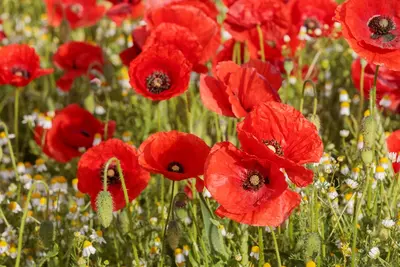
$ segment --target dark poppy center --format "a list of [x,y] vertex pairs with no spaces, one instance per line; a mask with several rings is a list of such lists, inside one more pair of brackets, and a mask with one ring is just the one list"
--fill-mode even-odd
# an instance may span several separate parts
[[[117,170],[116,166],[109,166],[108,170],[106,171],[107,179],[107,184],[110,185],[118,184],[120,183],[120,179],[119,174]],[[103,180],[104,174],[104,169],[102,169],[101,176],[101,181],[104,182],[104,178]]]
[[81,13],[83,10],[83,6],[80,4],[72,4],[70,7],[70,11],[77,15],[81,14]]
[[284,154],[283,150],[281,146],[277,141],[273,139],[274,140],[264,140],[263,143],[272,151],[279,156],[283,156]]
[[29,79],[31,75],[30,76],[30,72],[25,69],[24,69],[20,67],[13,67],[11,70],[11,71],[13,74],[13,75],[27,79]]
[[157,94],[159,94],[171,88],[171,81],[168,75],[164,73],[159,71],[155,71],[150,75],[146,78],[146,86],[150,93]]
[[316,29],[320,28],[320,24],[319,24],[318,20],[317,20],[313,18],[308,18],[304,21],[304,25],[306,28],[308,32],[310,30],[313,31]]
[[371,38],[373,39],[377,39],[381,37],[386,41],[392,41],[396,36],[390,33],[392,30],[396,29],[396,25],[392,19],[386,16],[385,16],[378,15],[373,17],[369,20],[367,25],[372,33]]
[[268,184],[269,184],[269,180],[267,177],[263,177],[263,176],[259,171],[255,170],[248,172],[248,173],[243,183],[243,189],[250,191],[258,191],[263,185]]
[[167,170],[171,172],[179,173],[183,173],[184,172],[184,168],[183,168],[182,164],[181,164],[178,162],[172,162],[168,164]]

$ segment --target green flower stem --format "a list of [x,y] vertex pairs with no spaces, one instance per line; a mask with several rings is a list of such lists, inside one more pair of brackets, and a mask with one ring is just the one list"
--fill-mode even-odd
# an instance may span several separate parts
[[35,181],[28,192],[27,198],[23,208],[23,215],[21,221],[19,232],[18,240],[17,255],[15,265],[15,267],[19,267],[20,266],[22,247],[23,235],[27,216],[29,209],[29,202],[30,202],[33,191],[37,184],[41,183],[42,184],[46,187],[47,193],[47,213],[48,211],[49,189],[47,184],[45,182],[41,181]]
[[2,121],[0,121],[0,127],[2,127],[3,128],[7,138],[7,143],[11,159],[14,171],[16,178],[17,183],[18,181],[17,198],[17,202],[21,201],[20,200],[21,194],[21,186],[19,174],[17,170],[17,168],[15,156],[9,135],[8,128],[6,124]]
[[271,233],[273,240],[276,256],[277,257],[278,267],[281,267],[282,265],[280,255],[279,249],[275,233],[275,230],[271,229]]
[[[160,265],[161,267],[164,266],[165,256],[166,238],[166,234],[167,228],[172,211],[172,208],[174,200],[174,195],[175,181],[173,181],[171,185],[171,191],[170,202],[167,219],[164,226],[163,233],[163,237],[161,251],[161,261]],[[161,214],[162,217],[164,212],[164,211],[162,209]]]
[[[368,188],[368,181],[369,177],[372,172],[371,168],[372,167],[368,166],[367,175],[366,181],[364,182],[364,186],[361,197],[358,201],[357,196],[356,196],[354,200],[355,201],[356,209],[354,214],[353,223],[352,247],[351,266],[352,267],[356,267],[357,252],[356,249],[357,242],[358,226],[358,218],[360,214],[361,208],[362,203],[365,195],[366,195]],[[355,195],[357,195],[356,192]]]
[[262,30],[260,25],[257,25],[257,30],[259,39],[260,51],[261,55],[261,59],[264,63],[266,60],[265,53],[264,42]]
[[18,160],[19,144],[19,134],[18,136],[19,130],[19,105],[20,91],[22,91],[22,88],[16,88],[15,91],[14,113],[14,125],[15,143],[15,156]]
[[374,76],[374,79],[373,86],[370,91],[370,109],[371,115],[375,115],[376,105],[376,90],[378,74],[380,65],[377,65],[376,68]]
[[258,266],[261,267],[263,266],[265,262],[264,254],[264,250],[263,233],[263,229],[262,227],[258,227],[258,240],[260,252],[259,257]]
[[0,216],[3,220],[8,228],[9,226],[10,228],[10,225],[4,214],[2,209],[1,208],[0,206]]
[[[111,157],[107,162],[105,166],[105,170],[103,176],[103,191],[107,191],[108,187],[107,180],[107,171],[110,165],[114,162],[115,162],[121,183],[127,208],[129,220],[130,227],[132,232],[134,232],[133,225],[132,213],[130,207],[131,207],[129,199],[129,197],[123,173],[119,159],[115,157]],[[136,263],[138,267],[140,263],[135,242],[134,240],[132,243],[133,252]]]
[[366,64],[361,64],[362,66],[361,70],[360,87],[360,101],[358,111],[357,121],[361,123],[362,117],[362,112],[364,108],[364,84],[365,70]]

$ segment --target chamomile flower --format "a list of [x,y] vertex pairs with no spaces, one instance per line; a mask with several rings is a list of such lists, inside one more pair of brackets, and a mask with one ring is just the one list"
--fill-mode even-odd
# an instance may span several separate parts
[[76,192],[77,190],[78,192],[78,186],[77,188],[78,182],[78,178],[74,178],[72,181],[72,186]]
[[375,176],[374,174],[375,179],[380,180],[380,181],[384,180],[386,175],[385,173],[385,169],[381,166],[380,165],[378,166],[377,167],[375,171]]
[[259,246],[253,246],[251,249],[250,257],[252,257],[256,259],[257,260],[259,260],[259,255],[260,251]]
[[157,255],[159,254],[160,250],[157,246],[153,246],[150,248],[150,252],[149,253],[151,258],[153,258]]
[[8,134],[8,137],[6,133],[7,132],[2,131],[4,132],[0,132],[0,146],[6,145],[8,143],[9,139],[12,139],[16,136],[13,134]]
[[43,172],[47,171],[47,166],[46,168],[45,161],[42,159],[40,158],[36,160],[35,163],[35,169],[39,172]]
[[344,175],[347,175],[350,171],[349,167],[345,164],[346,165],[342,165],[340,169],[340,173]]
[[75,194],[75,198],[74,198],[77,205],[80,207],[85,205],[85,194],[78,191]]
[[157,224],[158,220],[158,218],[156,217],[151,217],[149,220],[150,224],[154,226],[155,225]]
[[26,162],[24,163],[25,167],[25,173],[28,174],[32,174],[34,169],[31,163],[30,162]]
[[21,176],[20,177],[20,181],[21,181],[23,185],[24,183],[24,188],[28,190],[31,188],[33,181],[32,176],[29,174],[25,174]]
[[7,226],[5,230],[1,235],[2,239],[3,239],[8,243],[10,243],[16,240],[17,240],[16,230],[11,226]]
[[342,102],[340,106],[340,115],[343,116],[349,116],[350,114],[350,102]]
[[93,242],[96,242],[100,244],[106,243],[105,239],[103,237],[103,232],[100,230],[94,231],[93,229],[92,235],[91,233],[90,237]]
[[220,224],[218,227],[219,231],[220,231],[221,235],[225,237],[227,233],[225,229],[224,225]]
[[390,165],[390,162],[388,158],[387,157],[382,157],[384,158],[380,158],[379,162],[381,167],[382,166],[386,171],[389,167]]
[[357,180],[358,180],[358,179],[360,175],[360,171],[361,171],[359,167],[356,167],[352,168],[352,173],[351,175],[352,179]]
[[332,200],[338,197],[338,194],[335,188],[334,187],[330,187],[328,191],[328,197]]
[[352,189],[356,189],[359,185],[358,182],[354,181],[356,180],[350,179],[346,179],[345,181],[347,185],[348,186]]
[[125,142],[131,141],[132,133],[133,132],[128,131],[124,131],[126,132],[123,132],[122,136],[122,140]]
[[31,126],[32,127],[34,127],[36,123],[36,117],[34,115],[28,114],[29,115],[24,115],[23,118],[22,122],[23,124],[27,124]]
[[17,172],[20,174],[24,174],[25,172],[25,166],[23,162],[18,162],[17,165]]
[[85,240],[83,246],[82,256],[85,257],[91,257],[89,256],[95,254],[96,250],[92,245],[91,241]]
[[13,259],[15,259],[17,256],[17,249],[15,245],[13,244],[11,244],[8,251],[7,250],[6,254]]
[[98,115],[103,115],[107,112],[106,111],[104,107],[100,105],[96,105],[94,111],[95,114]]
[[72,205],[69,209],[69,211],[66,217],[68,218],[66,219],[72,220],[76,220],[78,218],[79,214],[78,208],[76,204]]
[[13,213],[18,213],[22,211],[21,207],[20,206],[17,202],[13,201],[11,201],[8,205],[8,209]]
[[100,133],[96,133],[94,137],[93,144],[93,146],[95,146],[101,143],[102,139],[102,137]]
[[382,225],[387,228],[391,228],[396,224],[394,220],[390,219],[384,219],[386,220],[382,220]]
[[359,150],[363,149],[364,145],[364,140],[363,135],[360,134],[358,138],[357,147]]
[[313,261],[311,260],[306,263],[306,267],[316,267],[316,263]]
[[184,245],[183,248],[183,252],[185,256],[189,256],[190,249],[188,245]]
[[0,242],[0,254],[6,253],[7,252],[9,248],[9,244],[3,239],[1,239]]
[[349,96],[346,90],[342,89],[340,89],[339,92],[339,102],[349,102]]
[[86,211],[82,213],[80,219],[83,223],[86,223],[87,222],[93,217],[92,214],[87,211]]
[[180,267],[185,266],[185,257],[183,253],[182,249],[178,248],[176,249],[175,250],[175,261],[176,265]]
[[377,259],[380,255],[380,251],[378,247],[374,247],[372,248],[371,248],[368,254],[370,258],[375,259]]
[[385,94],[381,99],[379,103],[379,105],[383,107],[388,108],[391,106],[392,102],[390,96]]
[[211,198],[212,197],[210,192],[205,188],[204,189],[203,196],[206,198]]

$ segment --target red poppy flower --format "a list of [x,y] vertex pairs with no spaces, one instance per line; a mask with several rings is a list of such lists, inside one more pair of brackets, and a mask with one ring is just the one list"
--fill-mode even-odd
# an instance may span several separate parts
[[165,100],[181,94],[187,90],[189,85],[191,68],[192,66],[182,53],[182,52],[172,45],[164,46],[160,45],[156,45],[143,52],[135,59],[131,62],[129,71],[130,81],[131,85],[137,93],[153,100]]
[[170,44],[176,46],[191,63],[192,65],[196,65],[198,63],[201,56],[202,48],[196,36],[186,28],[172,23],[161,23],[151,31],[151,33],[143,47],[143,50],[145,50],[152,46],[156,44],[161,45],[166,45]]
[[280,87],[282,82],[281,75],[271,64],[257,60],[252,60],[241,66],[240,66],[231,61],[220,62],[216,69],[216,78],[208,76],[202,75],[200,79],[200,93],[203,104],[210,110],[222,115],[240,118],[244,116],[260,103],[268,101],[280,101],[277,91]]
[[332,30],[334,20],[332,20],[335,14],[334,10],[336,9],[337,5],[334,0],[317,0],[313,1],[301,0],[295,0],[290,2],[291,8],[291,13],[292,23],[296,28],[296,36],[302,27],[304,27],[308,35],[315,37],[322,36],[328,36]]
[[139,162],[142,167],[153,173],[159,173],[163,175],[168,179],[177,181],[189,178],[193,178],[202,175],[204,171],[204,165],[210,150],[209,146],[201,139],[195,135],[176,131],[171,131],[169,132],[160,132],[152,135],[139,147]]
[[146,26],[142,26],[135,28],[132,33],[133,45],[133,46],[126,49],[119,54],[120,57],[124,65],[129,67],[131,61],[137,57],[142,51],[143,50],[143,46],[148,37],[149,33]]
[[[382,65],[379,69],[377,83],[376,96],[377,94],[377,103],[385,107],[395,111],[400,107],[399,103],[397,103],[400,99],[400,71],[394,71],[387,68]],[[369,90],[373,87],[376,65],[370,63],[365,67],[364,78],[364,94],[365,98],[369,98]],[[353,61],[351,68],[352,79],[355,87],[360,90],[361,71],[362,67],[360,58],[356,59],[358,60]]]
[[[73,158],[78,157],[87,149],[93,146],[94,137],[101,138],[104,134],[105,124],[96,119],[91,113],[75,104],[72,104],[57,112],[52,121],[52,128],[45,130],[39,126],[36,127],[35,132],[35,139],[38,145],[42,145],[42,135],[45,133],[43,152],[57,161],[65,163],[69,161]],[[116,126],[114,121],[109,121],[107,127],[108,126],[107,137],[111,137],[113,134]]]
[[[78,181],[78,190],[91,196],[92,209],[96,209],[95,201],[99,192],[103,190],[103,181],[104,169],[109,159],[115,157],[120,161],[122,172],[123,170],[124,179],[130,201],[136,198],[146,187],[150,179],[150,174],[140,167],[136,150],[131,146],[118,139],[111,139],[89,149],[79,160],[77,173]],[[113,199],[113,211],[121,210],[126,204],[117,167],[114,161],[109,167],[107,171],[107,177],[108,189]]]
[[336,8],[336,20],[342,24],[342,33],[352,49],[360,56],[366,59],[368,62],[379,65],[383,65],[389,69],[394,70],[400,70],[400,44],[399,40],[400,36],[400,18],[397,11],[400,10],[400,1],[394,0],[379,1],[371,0],[348,0]]
[[262,1],[256,0],[238,0],[232,4],[229,8],[226,19],[224,22],[224,26],[232,35],[236,40],[241,41],[251,40],[253,35],[259,36],[256,28],[259,24],[263,34],[263,39],[268,42],[278,44],[283,40],[283,36],[289,31],[290,23],[289,8],[280,0],[266,0]]
[[104,6],[99,6],[96,4],[96,0],[44,0],[47,8],[48,20],[49,25],[56,27],[60,26],[61,22],[64,17],[69,23],[71,28],[74,29],[82,27],[87,27],[95,25],[104,15],[106,10]]
[[13,45],[3,46],[5,47],[0,47],[0,85],[9,84],[18,87],[22,87],[28,85],[32,81],[37,78],[41,76],[47,75],[52,73],[54,69],[40,69],[40,60],[34,49],[26,45],[11,44]]
[[144,10],[144,5],[142,1],[143,0],[107,0],[113,4],[113,6],[107,11],[106,15],[118,25],[118,26],[121,25],[122,21],[128,18],[137,19],[143,16]]
[[102,49],[98,46],[83,42],[77,42],[73,41],[64,44],[59,47],[56,53],[53,58],[54,64],[65,71],[64,75],[57,81],[57,85],[61,90],[65,91],[69,91],[72,85],[75,78],[79,77],[83,75],[87,75],[89,71],[94,69],[101,72],[103,67],[104,62]]
[[268,102],[260,105],[251,112],[237,127],[239,139],[243,150],[262,158],[267,158],[272,160],[278,164],[280,168],[284,168],[290,179],[298,186],[303,187],[309,185],[313,180],[313,172],[301,165],[308,163],[319,162],[323,152],[323,144],[316,127],[299,112],[289,105],[275,102]]
[[186,28],[197,37],[198,41],[203,48],[200,63],[204,63],[212,57],[214,56],[220,44],[220,28],[216,20],[215,11],[215,5],[209,1],[189,0],[184,0],[161,2],[157,0],[158,4],[152,5],[150,9],[147,12],[146,19],[150,27],[154,28],[163,23],[173,23]]
[[[225,216],[239,222],[252,225],[263,226],[276,226],[281,224],[295,207],[299,205],[300,201],[298,194],[287,190],[288,186],[282,173],[274,162],[256,157],[238,149],[228,142],[223,142],[215,145],[212,150],[207,160],[205,168],[205,185],[215,200],[221,205],[217,211],[218,216]],[[268,216],[264,215],[266,212]]]
[[391,155],[391,157],[393,164],[393,168],[396,174],[397,173],[400,171],[400,130],[398,130],[394,132],[390,134],[390,135],[387,139],[387,143],[388,149]]
[[222,206],[218,207],[215,213],[222,218],[226,217],[230,219],[238,222],[244,224],[256,226],[270,226],[277,227],[281,225],[290,215],[295,208],[299,206],[301,202],[301,198],[299,194],[290,190],[285,190],[281,195],[250,212],[242,213],[232,213],[227,210]]

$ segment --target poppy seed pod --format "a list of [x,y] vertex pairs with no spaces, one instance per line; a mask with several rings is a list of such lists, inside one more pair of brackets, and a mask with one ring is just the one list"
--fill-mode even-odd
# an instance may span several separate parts
[[362,160],[365,164],[369,164],[373,162],[374,157],[374,153],[373,152],[370,148],[366,147],[367,148],[363,148],[361,152],[361,156]]
[[43,243],[44,247],[48,247],[53,244],[54,238],[55,236],[54,229],[55,231],[53,223],[50,221],[43,221],[40,225],[39,234],[40,238]]
[[311,114],[308,116],[308,120],[312,123],[314,124],[317,129],[317,131],[319,131],[321,126],[321,122],[319,116],[315,114]]
[[178,247],[181,234],[178,222],[173,220],[168,223],[167,232],[167,240],[170,247],[174,250]]
[[113,209],[113,200],[111,194],[107,191],[101,191],[98,195],[96,199],[96,205],[97,213],[99,220],[102,225],[102,226],[106,228],[110,226],[111,223],[113,218],[113,213],[112,215]]
[[367,116],[369,117],[364,118],[362,124],[362,134],[364,138],[364,146],[366,147],[373,148],[374,146],[375,141],[376,137],[376,129],[377,131],[376,123],[373,117],[371,116]]
[[119,218],[121,230],[122,233],[125,234],[129,232],[129,216],[126,210],[123,210],[120,214]]

